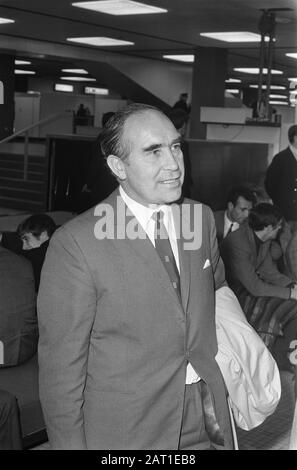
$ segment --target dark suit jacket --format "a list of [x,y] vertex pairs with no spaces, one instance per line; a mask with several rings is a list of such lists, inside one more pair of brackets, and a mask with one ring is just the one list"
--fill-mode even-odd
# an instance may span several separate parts
[[223,239],[224,235],[224,222],[225,210],[219,210],[221,211],[216,211],[214,212],[214,216],[217,234],[218,243],[220,244]]
[[[42,272],[38,301],[38,311],[40,331],[39,352],[40,380],[40,395],[49,437],[55,449],[177,449],[182,419],[187,359],[210,388],[226,447],[232,447],[224,383],[215,359],[217,348],[215,325],[215,290],[225,284],[224,268],[218,252],[213,217],[209,208],[187,200],[192,211],[196,210],[200,244],[192,250],[184,249],[183,239],[179,243],[182,305],[154,247],[132,214],[127,225],[117,217],[117,203],[122,202],[117,189],[105,202],[88,211],[69,222],[56,232],[51,240]],[[125,236],[126,227],[134,225],[143,237],[133,240]],[[110,215],[107,222],[110,238],[97,239],[99,228],[104,229],[106,212]],[[191,215],[183,214],[182,219],[184,224]],[[113,212],[116,222],[114,227]]]
[[30,263],[24,258],[0,246],[0,339],[4,346],[4,366],[14,366],[26,361],[35,354],[37,350],[38,334],[37,321],[35,305],[35,295],[33,271]]
[[271,242],[269,241],[261,244],[258,254],[256,248],[256,244],[253,231],[247,224],[242,224],[239,229],[229,234],[222,242],[220,246],[220,250],[225,266],[227,279],[236,292],[236,287],[241,284],[254,296],[260,296],[279,297],[284,299],[288,299],[290,294],[290,290],[287,286],[292,280],[278,271],[275,261],[271,258]]
[[282,151],[275,156],[267,171],[266,175],[265,184],[266,190],[275,205],[279,206],[282,213],[287,220],[293,220],[297,221],[297,162],[289,147]]

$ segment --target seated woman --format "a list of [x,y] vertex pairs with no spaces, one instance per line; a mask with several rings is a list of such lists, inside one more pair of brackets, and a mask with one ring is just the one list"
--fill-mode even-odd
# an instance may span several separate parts
[[288,356],[291,341],[297,338],[297,287],[292,278],[283,274],[278,270],[276,262],[271,255],[271,244],[282,227],[283,219],[278,209],[270,203],[260,203],[250,213],[247,224],[243,224],[237,231],[233,232],[223,240],[221,247],[221,253],[226,269],[226,276],[231,287],[236,294],[247,319],[259,334],[272,352],[281,368],[290,368]]
[[1,239],[0,238],[2,246],[26,257],[31,263],[33,268],[35,283],[35,290],[38,291],[41,271],[50,239],[56,229],[56,225],[52,218],[46,214],[34,214],[23,221],[19,226],[16,233],[3,233]]

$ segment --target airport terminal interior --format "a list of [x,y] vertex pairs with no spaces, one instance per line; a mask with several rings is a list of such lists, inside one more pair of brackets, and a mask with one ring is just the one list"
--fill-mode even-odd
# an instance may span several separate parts
[[[236,209],[239,195],[232,203],[229,197],[231,188],[244,187],[256,197],[246,214],[259,204],[276,204],[267,185],[268,169],[276,156],[289,148],[297,161],[297,0],[113,0],[84,1],[58,0],[0,0],[0,256],[7,234],[17,246],[16,253],[21,256],[24,234],[20,228],[23,221],[35,214],[47,214],[59,228],[107,198],[118,185],[108,166],[100,144],[102,130],[122,108],[138,103],[155,107],[167,116],[181,137],[185,171],[183,195],[208,206],[215,213],[227,214],[231,206]],[[234,446],[240,450],[297,450],[297,367],[294,361],[284,367],[278,360],[281,394],[274,408],[261,423],[244,430],[230,409]],[[0,368],[0,388],[15,397],[19,413],[20,449],[51,450],[39,390],[38,354],[36,350],[26,361]],[[288,255],[279,235],[278,248],[283,251],[274,265],[293,282],[281,285],[291,290],[279,296],[292,303],[297,287],[297,248]],[[294,160],[292,195],[295,213],[282,214],[282,231],[286,223],[290,234],[289,247],[297,229],[297,166]],[[0,300],[0,365],[1,359],[2,309]],[[286,357],[295,357],[296,341]],[[224,233],[223,238],[230,237],[234,220],[229,231]],[[258,373],[253,370],[251,384]],[[0,451],[2,436],[0,419]],[[37,297],[39,283],[34,289]]]

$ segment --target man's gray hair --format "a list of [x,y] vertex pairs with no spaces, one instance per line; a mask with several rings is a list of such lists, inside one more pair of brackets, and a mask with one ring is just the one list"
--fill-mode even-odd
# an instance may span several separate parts
[[122,108],[115,113],[108,121],[104,127],[100,137],[101,149],[104,156],[106,158],[110,155],[114,155],[124,160],[129,156],[130,151],[129,142],[124,142],[122,138],[125,124],[128,118],[134,115],[142,113],[149,110],[158,111],[156,112],[162,113],[162,111],[155,107],[149,105],[138,103],[133,103]]

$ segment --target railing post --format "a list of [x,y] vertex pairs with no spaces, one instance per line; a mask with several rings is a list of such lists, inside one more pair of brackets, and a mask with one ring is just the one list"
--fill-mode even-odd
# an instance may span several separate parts
[[23,179],[26,180],[28,179],[28,159],[29,141],[29,131],[26,131],[25,136],[24,154],[24,164]]

